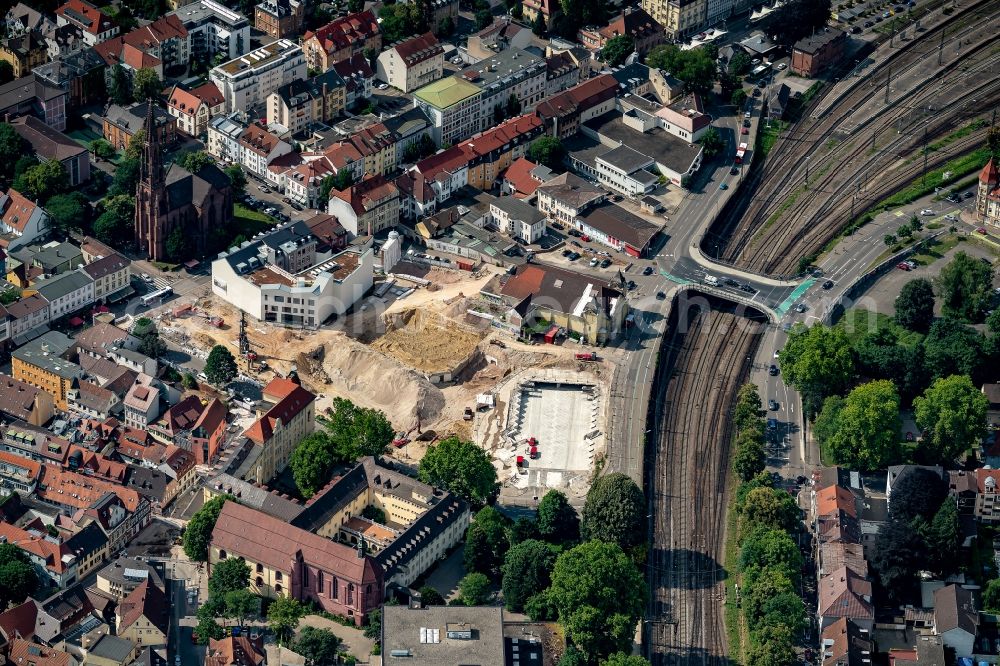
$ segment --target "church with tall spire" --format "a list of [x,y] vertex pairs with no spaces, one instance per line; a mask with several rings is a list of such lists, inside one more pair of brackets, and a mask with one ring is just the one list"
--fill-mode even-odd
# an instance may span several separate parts
[[[207,165],[194,174],[175,163],[165,169],[154,120],[152,102],[148,106],[144,129],[145,135],[135,206],[135,239],[140,252],[144,252],[150,260],[166,262],[181,262],[208,254],[213,243],[213,231],[226,229],[233,216],[233,200],[232,187],[228,176],[214,165]],[[176,254],[178,243],[168,243],[172,236],[183,240],[184,256],[171,256],[171,249]]]

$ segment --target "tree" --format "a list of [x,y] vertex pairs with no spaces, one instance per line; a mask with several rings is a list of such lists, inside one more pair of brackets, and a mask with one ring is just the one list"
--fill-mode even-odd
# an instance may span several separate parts
[[900,434],[901,422],[899,416],[900,400],[894,384],[888,380],[877,380],[855,387],[847,397],[837,419],[837,429],[828,441],[830,451],[838,463],[864,471],[872,471],[901,461],[902,451]]
[[119,162],[115,170],[111,186],[108,193],[112,196],[127,196],[134,201],[140,172],[140,162],[139,158],[132,158],[126,157]]
[[494,578],[498,576],[510,545],[509,531],[511,524],[511,520],[492,507],[484,507],[477,514],[467,530],[464,554],[465,571],[485,573]]
[[[191,173],[197,173],[207,166],[214,164],[215,158],[204,151],[195,150],[180,153],[175,159],[176,163]],[[238,167],[238,165],[232,165]]]
[[127,73],[120,63],[116,63],[112,68],[109,95],[112,101],[119,106],[130,104],[133,100],[132,88],[130,87]]
[[420,6],[416,3],[396,3],[383,5],[380,9],[378,15],[381,20],[380,25],[383,35],[383,40],[387,43],[403,40],[412,35],[426,32],[428,28],[426,21]]
[[698,141],[703,147],[703,151],[706,158],[710,158],[721,153],[725,147],[725,143],[722,138],[718,130],[714,127],[710,127],[702,136]]
[[20,157],[25,155],[26,150],[24,141],[11,124],[4,122],[0,122],[0,176],[9,180],[14,174],[13,168]]
[[619,652],[612,655],[602,663],[602,666],[649,666],[650,662],[641,656],[627,654],[623,652]]
[[376,409],[359,407],[349,400],[342,398],[335,398],[327,416],[321,420],[333,450],[339,458],[345,461],[352,461],[365,456],[379,456],[385,454],[395,435],[394,429],[384,413]]
[[128,143],[124,156],[128,159],[137,159],[142,157],[146,141],[146,133],[144,129],[138,129],[132,136]]
[[243,627],[247,620],[258,615],[260,611],[260,599],[247,589],[230,590],[224,595],[225,605],[225,616],[230,619],[234,620],[238,626]]
[[746,496],[741,508],[742,520],[742,533],[747,534],[758,528],[781,530],[788,532],[796,531],[799,525],[799,509],[792,496],[781,490],[769,487],[759,487],[750,491]]
[[744,76],[750,72],[752,65],[751,56],[740,50],[735,52],[728,64],[727,69],[729,73],[735,76],[740,77]]
[[231,497],[221,496],[208,500],[190,519],[183,533],[183,549],[188,558],[195,561],[204,562],[208,560],[208,548],[214,528],[222,509],[223,504]]
[[627,34],[617,35],[607,41],[601,51],[601,59],[610,67],[616,67],[624,63],[626,59],[635,49],[635,43],[633,37]]
[[419,466],[419,479],[425,483],[445,488],[475,505],[483,505],[498,489],[496,470],[487,454],[473,443],[461,440],[456,437],[449,437],[429,447]]
[[737,107],[742,107],[747,100],[748,96],[745,90],[741,88],[738,88],[732,92],[730,99],[730,104]]
[[474,17],[477,30],[481,30],[492,25],[493,21],[492,13],[487,9],[482,9],[477,11],[476,10]]
[[150,322],[149,326],[144,328],[140,334],[134,330],[133,334],[140,339],[140,344],[137,350],[141,353],[155,359],[164,353],[166,349],[166,345],[159,337],[158,331],[155,324],[147,318],[141,318]]
[[744,613],[748,624],[752,627],[757,626],[766,613],[766,608],[768,601],[786,593],[795,593],[795,582],[782,571],[758,566],[754,566],[744,572],[742,596]]
[[558,666],[588,666],[588,662],[585,656],[571,644],[567,644],[565,652],[558,663]]
[[766,453],[764,439],[751,433],[742,433],[736,437],[733,456],[733,469],[741,481],[748,481],[766,468]]
[[888,379],[896,385],[899,392],[902,404],[910,404],[915,396],[925,388],[929,380],[925,367],[923,349],[921,345],[905,346],[897,342],[896,334],[887,328],[879,328],[856,342],[854,348],[859,374],[866,377]]
[[33,566],[24,551],[10,543],[0,543],[0,608],[6,609],[11,604],[18,604],[22,602],[30,595],[34,593],[38,585],[37,575]]
[[5,61],[0,61],[0,85],[13,81],[14,77],[14,73],[12,65],[9,62]]
[[790,628],[778,625],[780,626],[766,626],[752,636],[747,654],[747,666],[787,666],[796,662],[795,644]]
[[547,31],[547,27],[545,19],[541,11],[537,11],[535,18],[532,23],[532,32],[538,36],[544,36]]
[[69,178],[64,166],[59,160],[49,160],[30,167],[16,179],[13,187],[29,197],[44,202],[54,195],[66,192],[69,188]]
[[198,390],[198,383],[195,377],[192,373],[184,373],[182,376],[182,384],[185,389],[192,390]]
[[890,521],[911,525],[917,517],[926,522],[932,519],[948,494],[948,487],[939,474],[929,469],[916,467],[909,470],[892,484],[889,508]]
[[888,247],[895,245],[898,241],[897,235],[891,234],[885,234],[883,238],[883,243]]
[[209,383],[219,386],[227,384],[237,375],[237,366],[235,358],[229,350],[223,345],[215,345],[210,352],[207,358],[204,371]]
[[813,434],[822,447],[827,447],[839,428],[839,420],[840,414],[843,409],[845,402],[844,398],[840,396],[830,396],[824,400],[822,408],[816,418],[813,428]]
[[245,192],[246,186],[248,181],[242,168],[237,164],[232,164],[224,169],[223,171],[229,179],[232,185],[233,191],[238,194]]
[[15,302],[21,298],[22,290],[12,285],[11,285],[1,291],[0,294],[0,304],[5,305],[5,306]]
[[187,235],[182,227],[178,226],[169,234],[166,240],[165,247],[167,258],[174,263],[181,263],[191,256],[192,248]]
[[929,554],[930,566],[937,572],[943,575],[955,572],[959,565],[959,560],[955,556],[962,546],[963,535],[956,502],[948,497],[941,505],[931,522],[927,535],[927,549]]
[[348,11],[351,13],[355,13],[360,12],[364,10],[364,0],[348,0]]
[[990,613],[1000,613],[1000,579],[992,579],[987,584],[982,594],[982,605],[984,610]]
[[289,638],[301,619],[305,614],[306,610],[299,601],[289,596],[280,596],[270,604],[267,613],[268,625],[275,635],[279,644],[283,644]]
[[923,346],[926,368],[932,377],[937,378],[960,374],[976,377],[984,359],[983,348],[984,338],[974,329],[956,320],[947,317],[935,320],[923,342]]
[[581,534],[585,540],[598,540],[615,543],[625,551],[644,543],[646,534],[645,518],[646,514],[646,503],[642,491],[629,476],[622,473],[611,473],[596,479],[588,493],[582,515]]
[[329,630],[307,626],[302,629],[297,638],[292,644],[292,649],[304,657],[314,666],[333,666],[338,663],[338,656],[341,640]]
[[745,569],[755,565],[784,572],[793,581],[797,581],[799,576],[803,560],[797,544],[788,533],[782,530],[761,527],[751,531],[743,540],[740,552],[740,567]]
[[733,418],[735,426],[741,430],[759,421],[763,417],[762,402],[757,386],[750,381],[741,387],[738,392],[735,406],[733,412]]
[[565,494],[558,490],[553,489],[548,491],[542,498],[537,509],[537,525],[540,538],[554,544],[561,545],[576,542],[579,538],[580,525],[576,510],[569,503]]
[[328,436],[323,432],[313,432],[300,441],[292,453],[290,464],[297,489],[302,496],[307,499],[313,496],[315,492],[324,486],[329,479],[330,470],[336,461]]
[[800,39],[824,28],[829,20],[830,16],[830,0],[793,0],[771,14],[765,22],[765,30],[767,35],[775,35],[776,40],[784,46],[790,46]]
[[374,640],[381,640],[382,616],[382,611],[380,607],[370,612],[367,617],[367,622],[364,628],[363,633],[365,637]]
[[198,638],[197,642],[202,645],[207,644],[210,639],[221,639],[228,633],[225,628],[218,624],[216,619],[224,610],[224,602],[210,597],[197,609],[196,615],[198,622],[195,632]]
[[839,393],[846,388],[854,373],[854,363],[849,341],[843,329],[826,327],[818,324],[810,328],[797,324],[791,331],[787,342],[779,357],[779,364],[786,381],[797,388],[801,392],[807,415],[814,415],[827,396]]
[[480,606],[488,604],[492,601],[494,594],[490,587],[490,580],[485,574],[473,572],[468,574],[461,579],[458,584],[458,602],[466,606]]
[[895,599],[905,598],[913,589],[916,578],[916,573],[925,563],[926,559],[924,542],[919,532],[906,522],[898,520],[892,520],[881,528],[876,539],[870,564],[878,573],[881,582],[889,596]]
[[936,281],[937,292],[942,301],[941,306],[943,316],[971,323],[980,321],[983,313],[988,307],[992,298],[992,284],[993,270],[991,264],[972,258],[963,251],[959,251],[952,260],[941,271]]
[[924,395],[915,399],[913,403],[916,423],[922,434],[921,446],[928,460],[938,461],[944,464],[950,463],[962,454],[975,447],[987,434],[986,415],[989,408],[989,399],[974,386],[970,378],[964,375],[954,375],[938,379],[925,391]]
[[544,136],[535,140],[529,148],[529,158],[536,163],[542,164],[552,169],[563,169],[562,163],[565,156],[566,152],[561,142],[558,138],[550,136]]
[[535,520],[527,516],[520,516],[514,523],[510,531],[510,544],[512,546],[530,539],[539,539],[539,534],[537,524]]
[[426,607],[431,606],[442,606],[446,603],[444,598],[437,589],[429,585],[425,585],[419,589],[422,606]]
[[923,333],[928,331],[933,321],[934,305],[933,285],[929,280],[921,278],[909,281],[904,285],[894,303],[896,323],[907,329]]
[[52,227],[64,232],[83,226],[88,222],[90,207],[85,196],[79,192],[73,192],[68,194],[60,194],[52,196],[46,203],[45,208],[49,215]]
[[103,138],[92,140],[90,146],[90,152],[93,153],[97,160],[103,159],[110,160],[114,158],[116,152],[112,144]]
[[557,558],[552,575],[552,583],[547,595],[557,610],[559,619],[570,641],[592,661],[620,651],[630,651],[636,624],[645,609],[647,591],[642,574],[631,559],[617,544],[591,540],[563,553]]
[[715,59],[712,55],[711,51],[703,46],[687,50],[681,50],[676,44],[666,44],[654,47],[647,56],[646,63],[650,67],[667,71],[684,83],[686,92],[696,92],[700,94],[707,94],[712,91],[715,82],[718,76],[718,71]]
[[135,100],[154,100],[158,98],[162,91],[163,85],[155,70],[148,68],[141,68],[133,75],[133,95]]
[[248,589],[251,571],[250,567],[242,557],[221,560],[213,565],[208,587],[210,596],[224,599],[229,592]]
[[502,574],[502,591],[506,608],[514,612],[521,612],[530,597],[549,587],[558,549],[547,543],[536,540],[527,540],[513,546],[508,552],[501,568]]
[[440,20],[438,24],[437,34],[439,37],[446,38],[451,36],[455,30],[455,25],[451,16],[446,16]]

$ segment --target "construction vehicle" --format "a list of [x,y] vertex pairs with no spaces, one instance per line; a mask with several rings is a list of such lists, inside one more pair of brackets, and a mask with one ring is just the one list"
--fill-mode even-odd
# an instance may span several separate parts
[[593,352],[579,352],[575,354],[575,359],[582,361],[597,361],[598,359],[597,354]]
[[474,416],[474,410],[470,407],[465,407],[463,416],[463,420],[468,421],[473,420]]

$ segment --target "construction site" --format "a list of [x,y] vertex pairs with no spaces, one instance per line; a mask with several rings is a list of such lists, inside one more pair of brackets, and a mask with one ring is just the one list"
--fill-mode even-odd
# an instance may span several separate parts
[[[535,488],[557,487],[570,490],[589,485],[590,471],[604,441],[597,435],[587,440],[587,451],[560,441],[558,432],[576,441],[578,429],[585,434],[604,430],[604,401],[599,388],[607,371],[603,362],[576,360],[577,345],[529,345],[494,330],[468,311],[485,308],[478,291],[495,274],[490,270],[473,273],[431,268],[422,283],[410,289],[383,290],[381,296],[369,295],[346,316],[319,330],[287,328],[245,317],[243,350],[240,343],[241,312],[222,300],[208,296],[186,300],[158,317],[161,334],[177,346],[203,358],[216,343],[226,346],[240,361],[240,370],[263,383],[296,369],[305,387],[317,395],[317,414],[327,409],[335,397],[345,397],[360,405],[381,410],[410,442],[391,453],[405,462],[418,462],[432,441],[451,435],[474,440],[491,452],[506,490],[531,499]],[[543,430],[538,415],[553,408],[548,402],[564,397],[569,410],[558,409],[574,422],[555,427],[550,422],[543,461],[552,468],[543,473],[541,461],[517,468],[516,455],[511,444],[532,429]],[[533,380],[578,386],[580,391],[543,390],[540,400],[527,395],[522,382]],[[508,424],[511,395],[517,389],[515,409],[527,416],[516,437]],[[574,426],[578,414],[586,412],[579,427]],[[592,414],[595,404],[600,404],[596,421]],[[481,408],[484,396],[493,408]]]

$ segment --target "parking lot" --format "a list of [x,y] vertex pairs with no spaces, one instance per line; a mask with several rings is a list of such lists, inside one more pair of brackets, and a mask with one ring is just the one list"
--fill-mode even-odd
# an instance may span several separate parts
[[526,463],[530,469],[536,471],[543,470],[571,471],[590,469],[593,443],[585,439],[586,435],[596,429],[602,401],[594,388],[589,386],[533,383],[521,391],[519,404],[514,408],[520,411],[520,432],[514,437],[525,450],[516,452],[528,458],[528,440],[533,437],[537,441],[538,457]]

